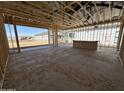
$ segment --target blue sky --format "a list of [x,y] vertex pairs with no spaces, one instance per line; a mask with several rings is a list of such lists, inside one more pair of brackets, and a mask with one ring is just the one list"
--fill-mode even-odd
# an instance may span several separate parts
[[[17,25],[18,36],[30,36],[40,33],[49,31],[47,30],[49,29],[39,28],[29,27],[25,26],[21,26]],[[11,25],[5,24],[6,31],[8,36],[10,36],[10,31],[11,28],[12,35],[15,36],[14,34],[14,30],[13,25]],[[10,29],[8,28],[10,27]]]

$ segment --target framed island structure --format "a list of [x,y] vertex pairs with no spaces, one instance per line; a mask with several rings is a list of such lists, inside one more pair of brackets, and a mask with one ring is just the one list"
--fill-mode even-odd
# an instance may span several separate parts
[[74,48],[78,48],[90,50],[97,50],[98,42],[99,41],[85,41],[73,40],[73,46]]

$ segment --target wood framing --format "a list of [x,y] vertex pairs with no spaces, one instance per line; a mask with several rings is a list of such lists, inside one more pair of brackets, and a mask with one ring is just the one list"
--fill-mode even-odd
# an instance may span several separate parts
[[95,2],[93,1],[97,14],[97,18],[99,19],[97,19],[99,23],[100,19],[100,13],[97,6]]
[[124,32],[122,35],[122,41],[119,54],[122,67],[123,65],[124,67]]
[[21,52],[19,42],[17,29],[16,24],[14,21],[14,16],[12,19],[12,24],[13,22],[14,29],[16,40],[18,52],[19,54]]
[[[29,25],[34,26],[47,28],[51,27],[53,23],[58,25],[61,29],[75,28],[77,27],[84,26],[92,24],[92,25],[101,23],[99,22],[104,20],[100,20],[100,17],[104,18],[102,17],[105,15],[99,15],[105,11],[103,11],[99,10],[99,6],[100,8],[101,6],[107,9],[109,10],[107,11],[111,14],[115,14],[114,11],[111,11],[111,7],[112,9],[113,7],[121,10],[123,6],[123,5],[119,6],[117,5],[123,3],[121,2],[112,2],[112,4],[108,2],[101,2],[93,1],[95,2],[87,1],[88,2],[82,1],[67,2],[63,1],[52,1],[54,2],[49,1],[40,3],[38,1],[34,2],[30,1],[31,2],[26,1],[22,1],[16,2],[17,1],[10,2],[6,2],[2,1],[4,2],[0,2],[0,12],[3,13],[5,14],[3,15],[15,16],[15,22],[18,22],[15,24],[25,25]],[[122,14],[121,12],[120,15],[118,17],[112,18],[112,16],[110,15],[107,17],[106,17],[104,21],[105,21],[109,20],[107,18],[112,21],[117,19],[117,21],[119,17],[123,15]],[[96,12],[94,12],[94,9],[96,9]],[[117,13],[119,14],[119,12]],[[97,17],[96,15],[97,13]],[[90,6],[92,7],[89,7]]]
[[122,36],[124,25],[124,14],[122,18],[120,21],[121,25],[120,23],[120,28],[118,37],[117,44],[117,49],[119,52],[121,42]]
[[7,62],[9,52],[8,51],[9,48],[6,34],[5,30],[3,17],[1,13],[0,16],[0,79],[2,79],[3,78],[4,70],[6,64],[6,60]]
[[48,44],[50,45],[51,44],[50,39],[50,27],[48,30]]
[[73,47],[76,48],[86,49],[91,50],[97,50],[98,42],[99,41],[80,41],[74,40],[73,43]]
[[91,14],[91,13],[86,10],[85,7],[84,7],[79,3],[81,2],[77,2],[84,11],[88,14],[89,14],[89,16],[93,19],[91,20],[95,20],[96,22],[97,23],[99,22],[97,21],[95,19]]
[[53,41],[53,46],[56,46],[54,47],[58,46],[58,25],[57,24],[53,24],[52,29]]

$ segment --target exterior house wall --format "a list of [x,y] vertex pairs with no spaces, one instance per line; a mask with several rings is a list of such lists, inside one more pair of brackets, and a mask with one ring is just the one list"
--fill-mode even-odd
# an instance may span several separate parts
[[41,40],[45,41],[48,40],[48,35],[44,35],[40,36],[35,36],[34,35],[33,40]]

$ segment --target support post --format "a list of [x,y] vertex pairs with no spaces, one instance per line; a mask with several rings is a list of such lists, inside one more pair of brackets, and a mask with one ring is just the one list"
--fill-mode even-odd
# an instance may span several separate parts
[[56,24],[55,27],[55,46],[58,46],[58,28]]
[[52,29],[53,41],[53,46],[58,46],[58,25],[54,24],[53,23]]
[[18,52],[19,54],[21,52],[20,49],[19,41],[18,36],[17,28],[15,22],[14,23],[14,18],[12,18],[14,28],[16,40]]
[[48,30],[48,43],[50,46],[51,41],[50,43],[50,27]]
[[124,34],[123,32],[122,39],[122,43],[120,48],[119,57],[120,61],[122,66],[124,66]]
[[54,36],[54,29],[52,27],[52,39],[53,47],[55,45]]

